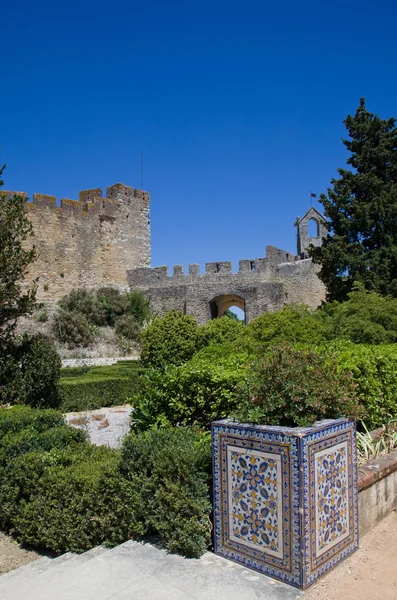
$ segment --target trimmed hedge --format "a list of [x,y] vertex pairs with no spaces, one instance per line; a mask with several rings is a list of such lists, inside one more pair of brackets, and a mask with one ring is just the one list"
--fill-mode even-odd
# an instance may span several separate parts
[[124,441],[121,457],[121,472],[132,483],[139,496],[137,500],[138,511],[136,517],[143,533],[158,536],[160,542],[171,552],[177,552],[189,557],[198,557],[209,548],[211,541],[211,524],[210,520],[211,506],[209,485],[211,465],[211,449],[209,439],[202,439],[189,429],[180,427],[153,431],[148,431],[138,435],[131,434]]
[[61,387],[62,403],[60,408],[64,412],[91,410],[108,406],[120,405],[126,403],[139,391],[141,386],[140,377],[144,372],[138,361],[132,362],[133,361],[104,367],[85,367],[67,368],[62,370]]
[[200,556],[210,545],[210,518],[211,506],[209,493],[210,451],[209,439],[198,436],[190,430],[179,428],[159,432],[153,431],[127,437],[121,452],[104,447],[97,447],[87,443],[83,434],[65,425],[60,414],[54,411],[37,411],[24,408],[0,409],[0,526],[16,534],[18,541],[59,553],[68,551],[81,552],[99,544],[114,545],[145,535],[155,536],[169,551],[182,553],[189,556]]
[[372,345],[356,344],[345,341],[336,341],[326,347],[335,356],[340,371],[346,369],[352,372],[354,381],[357,385],[356,394],[360,403],[364,408],[366,414],[365,419],[366,426],[371,430],[377,428],[393,419],[397,418],[397,344]]

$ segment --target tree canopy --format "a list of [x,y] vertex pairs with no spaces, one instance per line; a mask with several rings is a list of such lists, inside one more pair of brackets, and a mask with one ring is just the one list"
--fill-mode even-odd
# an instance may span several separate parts
[[348,115],[344,122],[350,139],[344,139],[343,143],[350,153],[347,163],[352,169],[338,169],[339,177],[331,180],[332,188],[328,189],[328,195],[321,194],[320,198],[328,223],[328,234],[320,248],[311,247],[309,252],[315,262],[321,265],[319,276],[327,287],[329,300],[344,300],[352,289],[354,281],[362,282],[366,289],[375,291],[383,295],[397,296],[397,134],[396,121],[393,117],[385,120],[367,110],[364,98],[362,98],[354,116]]
[[[2,194],[0,190],[0,344],[8,341],[12,335],[18,317],[31,312],[35,304],[36,286],[34,285],[29,288],[23,288],[22,283],[28,267],[34,259],[36,254],[34,246],[27,247],[26,242],[33,234],[32,226],[26,213],[25,198],[16,195]],[[0,169],[0,178],[4,169],[4,165]],[[0,180],[0,188],[4,183]]]

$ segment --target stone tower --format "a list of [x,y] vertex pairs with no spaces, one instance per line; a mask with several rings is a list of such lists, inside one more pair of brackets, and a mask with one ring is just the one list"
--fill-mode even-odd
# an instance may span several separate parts
[[[316,247],[322,246],[322,238],[327,236],[326,220],[316,208],[311,207],[302,218],[297,217],[295,224],[297,228],[297,254],[301,259],[308,258],[307,248],[312,244]],[[309,221],[314,221],[316,228],[316,236],[309,236]]]

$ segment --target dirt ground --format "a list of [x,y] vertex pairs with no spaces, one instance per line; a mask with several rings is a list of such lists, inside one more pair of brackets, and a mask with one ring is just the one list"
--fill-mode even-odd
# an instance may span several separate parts
[[360,540],[360,548],[352,555],[337,567],[331,571],[305,593],[304,600],[397,600],[397,512],[395,511],[386,518],[375,528]]
[[41,557],[42,556],[33,551],[29,551],[24,549],[13,540],[13,538],[0,531],[0,575],[17,568]]

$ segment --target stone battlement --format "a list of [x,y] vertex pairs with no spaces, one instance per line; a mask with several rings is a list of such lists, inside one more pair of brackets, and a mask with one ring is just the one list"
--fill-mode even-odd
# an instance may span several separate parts
[[[79,200],[61,199],[59,206],[55,196],[34,193],[32,202],[27,202],[28,215],[33,225],[34,236],[33,240],[38,252],[38,258],[30,267],[27,282],[38,279],[38,299],[42,301],[57,300],[74,289],[83,288],[98,288],[104,286],[113,286],[122,289],[127,289],[126,272],[128,268],[149,266],[151,249],[150,232],[150,195],[146,192],[118,183],[107,188],[105,198],[101,188],[80,191]],[[5,191],[1,190],[0,195],[20,195],[27,198],[26,193]]]
[[[35,193],[31,202],[26,203],[29,211],[33,211],[37,209],[47,208],[68,215],[72,215],[78,217],[93,217],[116,218],[121,205],[130,206],[131,209],[138,205],[149,207],[150,201],[150,193],[118,183],[107,188],[105,198],[101,188],[96,188],[79,192],[79,200],[74,200],[62,198],[58,205],[56,196]],[[27,198],[26,192],[6,191],[1,190],[0,195],[17,195]]]
[[168,266],[162,266],[151,268],[139,268],[128,271],[128,280],[131,287],[143,285],[162,285],[168,282],[172,285],[175,282],[188,281],[192,279],[213,280],[221,280],[227,276],[233,276],[234,279],[239,278],[244,278],[255,279],[267,274],[270,270],[274,270],[283,265],[291,265],[290,270],[297,262],[302,262],[298,256],[276,248],[272,246],[266,246],[266,258],[246,259],[239,261],[237,272],[233,272],[232,262],[228,261],[211,262],[205,263],[205,273],[201,273],[199,264],[189,264],[187,273],[183,265],[174,265],[170,274]]

